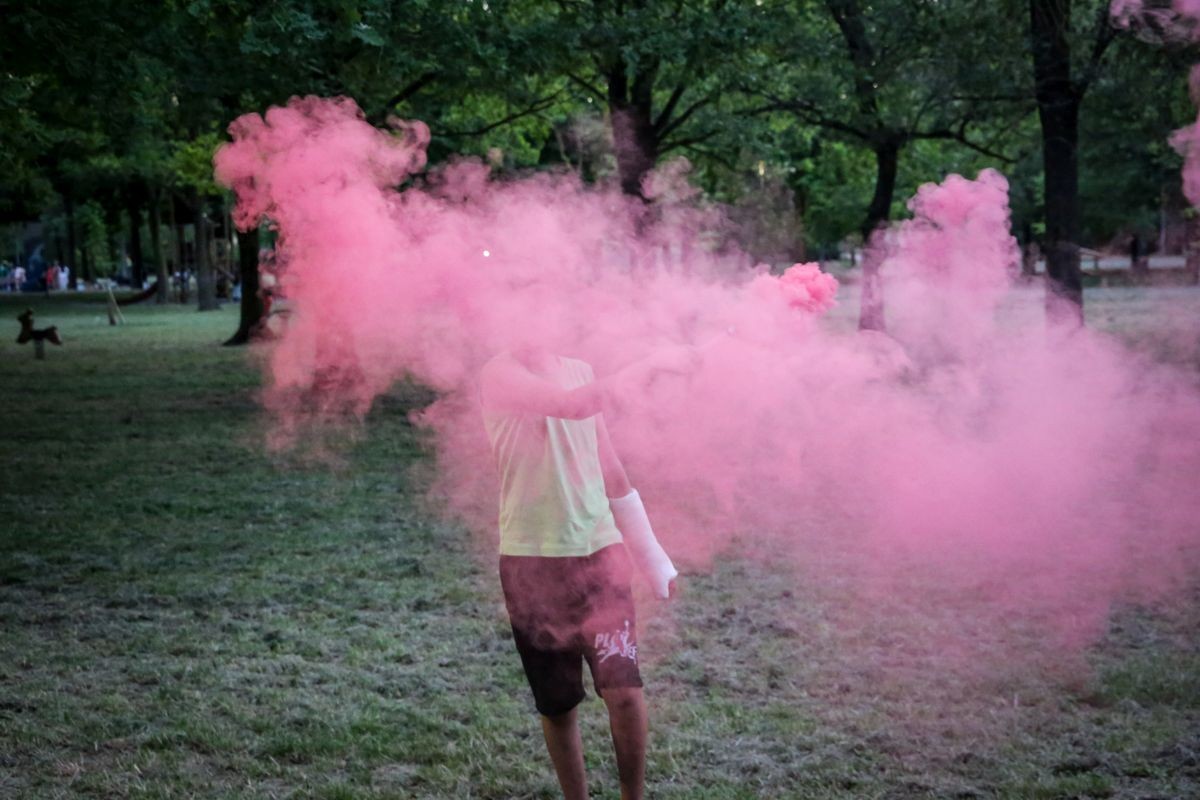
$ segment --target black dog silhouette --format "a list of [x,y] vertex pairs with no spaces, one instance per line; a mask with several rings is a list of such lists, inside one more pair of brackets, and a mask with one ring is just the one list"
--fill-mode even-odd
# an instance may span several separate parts
[[56,326],[51,326],[40,330],[33,327],[33,313],[31,309],[27,309],[17,317],[21,325],[21,330],[16,340],[20,345],[30,341],[48,341],[56,345],[61,345],[62,341],[57,332]]

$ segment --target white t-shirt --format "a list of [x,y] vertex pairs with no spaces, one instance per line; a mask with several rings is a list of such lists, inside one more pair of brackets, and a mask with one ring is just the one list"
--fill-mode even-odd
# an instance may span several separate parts
[[[497,410],[487,405],[487,383],[502,369],[525,369],[509,354],[500,354],[485,366],[481,378],[484,400],[483,417],[500,476],[500,554],[522,556],[586,556],[622,540],[610,510],[599,459],[595,418],[573,420]],[[589,384],[594,378],[591,367],[583,361],[558,356],[548,373],[538,376],[567,390]]]

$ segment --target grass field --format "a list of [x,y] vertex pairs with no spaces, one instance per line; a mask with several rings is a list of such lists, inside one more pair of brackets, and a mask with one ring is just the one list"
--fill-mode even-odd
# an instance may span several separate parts
[[[110,328],[96,299],[0,297],[0,319],[11,328],[0,345],[0,464],[0,798],[189,798],[193,797],[480,798],[554,797],[556,792],[510,636],[491,562],[466,532],[427,511],[417,471],[426,451],[406,412],[425,395],[398,388],[366,421],[365,434],[338,469],[273,459],[262,452],[255,392],[259,376],[245,351],[217,346],[235,326],[235,308],[201,315],[188,308],[131,307],[126,325]],[[837,596],[799,583],[783,568],[729,552],[705,572],[687,576],[687,594],[667,612],[648,616],[641,636],[651,713],[650,796],[663,798],[1200,797],[1200,598],[1183,614],[1124,608],[1084,660],[968,685],[931,674],[881,681],[871,665],[896,643],[865,630],[858,648],[830,647]],[[1200,289],[1090,291],[1092,320],[1171,360],[1196,366]],[[602,705],[592,699],[581,710],[594,797],[616,798],[616,781]],[[15,338],[15,315],[27,304],[67,339],[40,363]],[[1167,335],[1166,322],[1191,319],[1191,340]]]

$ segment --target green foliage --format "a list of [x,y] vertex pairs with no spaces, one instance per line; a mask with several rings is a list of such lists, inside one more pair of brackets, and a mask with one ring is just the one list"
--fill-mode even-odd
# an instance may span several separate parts
[[[568,163],[590,179],[614,170],[607,134],[610,77],[647,80],[659,134],[658,157],[687,156],[699,184],[716,199],[739,204],[756,190],[760,162],[793,191],[809,246],[832,244],[859,229],[874,187],[873,149],[883,137],[895,136],[903,148],[892,216],[903,215],[902,201],[919,185],[954,171],[971,174],[988,165],[1010,174],[1017,227],[1037,229],[1041,213],[1038,130],[1029,85],[1027,6],[1020,0],[937,3],[900,0],[733,3],[710,0],[552,3],[538,0],[391,3],[387,0],[205,0],[147,5],[104,0],[86,3],[52,0],[34,4],[3,3],[0,79],[0,220],[30,219],[63,205],[64,198],[101,203],[111,224],[129,196],[214,195],[208,159],[231,119],[299,94],[351,95],[376,125],[392,114],[426,120],[433,130],[432,162],[460,152],[495,158],[507,169]],[[1184,75],[1194,52],[1158,50],[1120,36],[1094,75],[1085,104],[1080,154],[1086,242],[1101,243],[1128,229],[1152,227],[1161,205],[1178,206],[1177,155],[1164,143],[1171,130],[1190,120]],[[1091,0],[1076,6],[1072,33],[1077,72],[1086,73],[1104,2]],[[843,23],[854,18],[867,51],[850,49]]]
[[1196,113],[1187,96],[1187,71],[1190,57],[1185,53],[1149,47],[1128,37],[1116,42],[1111,57],[1120,67],[1103,71],[1091,88],[1085,104],[1080,136],[1081,194],[1084,213],[1084,236],[1087,241],[1103,242],[1136,229],[1153,239],[1160,207],[1182,208],[1179,178],[1183,158],[1170,146],[1164,133],[1194,122]]
[[200,135],[193,139],[177,143],[171,156],[170,169],[177,185],[185,186],[195,193],[204,196],[218,195],[219,191],[213,176],[213,156],[223,140],[214,132]]

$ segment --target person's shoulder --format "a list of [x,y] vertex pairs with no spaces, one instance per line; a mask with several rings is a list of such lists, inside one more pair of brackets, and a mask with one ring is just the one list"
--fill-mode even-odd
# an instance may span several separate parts
[[581,359],[563,356],[560,356],[561,362],[564,366],[577,376],[581,377],[589,381],[594,380],[594,371],[590,363]]
[[481,379],[485,379],[498,373],[512,368],[512,355],[507,351],[501,351],[489,359],[483,366],[480,371]]
[[479,386],[486,396],[490,387],[495,385],[497,381],[502,381],[504,376],[512,374],[517,367],[515,360],[508,351],[503,351],[495,355],[484,364],[479,373]]
[[573,366],[591,371],[592,367],[590,363],[580,358],[565,356],[559,356],[563,363],[569,364]]

